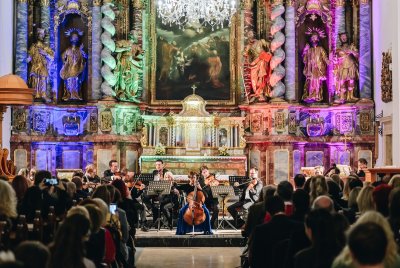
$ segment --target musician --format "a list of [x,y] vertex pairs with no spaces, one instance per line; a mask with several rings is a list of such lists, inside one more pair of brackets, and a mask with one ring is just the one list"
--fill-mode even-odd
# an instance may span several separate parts
[[[202,191],[201,185],[197,179],[197,174],[194,172],[192,170],[188,176],[189,178],[189,183],[181,185],[176,187],[176,190],[183,192],[187,195],[194,191],[196,185],[198,191]],[[184,215],[189,207],[189,203],[188,203],[180,209],[178,219],[176,235],[183,235],[189,232],[193,232],[193,227],[184,221]],[[206,206],[203,203],[202,207],[206,216],[205,221],[201,224],[194,226],[194,232],[204,232],[204,234],[212,234],[210,218],[209,212]]]
[[155,167],[156,169],[152,172],[154,176],[154,181],[163,180],[166,172],[168,172],[168,170],[164,168],[165,166],[163,162],[163,160],[159,159],[157,161],[156,159]]
[[[250,180],[248,184],[244,184],[245,187],[240,197],[239,201],[229,206],[227,209],[232,216],[235,220],[239,229],[245,222],[238,214],[237,208],[242,208],[245,212],[247,214],[248,209],[253,203],[257,202],[261,193],[263,187],[263,183],[259,180],[258,175],[258,169],[253,166],[250,170]],[[234,186],[239,185],[236,182]]]
[[100,183],[100,179],[98,175],[97,177],[96,170],[95,166],[92,164],[88,164],[85,169],[85,173],[83,177],[83,182],[86,183]]
[[103,178],[104,181],[109,182],[115,179],[121,179],[121,178],[118,173],[119,172],[119,168],[118,163],[116,160],[111,160],[110,159],[109,164],[110,169],[104,171]]
[[200,169],[201,173],[201,178],[200,176],[199,182],[206,199],[205,204],[210,211],[212,212],[211,223],[212,228],[216,228],[216,227],[215,223],[218,218],[219,211],[218,206],[218,198],[213,198],[211,190],[211,186],[218,186],[218,182],[215,177],[215,174],[211,174],[207,166],[203,165]]
[[367,166],[368,163],[366,159],[364,158],[360,158],[358,161],[358,169],[356,175],[357,173],[357,176],[363,179],[364,179],[366,175],[365,174],[365,169],[366,171],[368,167]]

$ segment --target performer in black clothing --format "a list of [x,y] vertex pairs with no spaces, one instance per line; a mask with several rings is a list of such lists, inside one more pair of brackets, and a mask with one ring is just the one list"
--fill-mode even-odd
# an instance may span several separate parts
[[110,169],[104,171],[103,181],[109,182],[115,179],[121,179],[121,178],[118,173],[119,172],[118,163],[116,160],[110,160],[109,165]]
[[356,175],[362,179],[366,178],[365,177],[365,171],[363,171],[367,169],[367,165],[368,163],[366,159],[364,158],[360,158],[358,161],[358,170],[356,174],[358,174]]
[[168,170],[164,168],[165,166],[163,162],[163,160],[159,159],[157,161],[156,159],[155,167],[156,169],[152,172],[154,176],[154,181],[163,180],[166,172],[168,172]]
[[206,199],[205,204],[208,209],[212,214],[211,221],[211,228],[216,228],[216,227],[215,223],[218,218],[219,211],[218,206],[218,198],[213,198],[211,190],[211,186],[218,186],[218,182],[215,177],[215,175],[210,173],[207,166],[202,166],[200,170],[201,172],[201,176],[199,180],[199,182]]

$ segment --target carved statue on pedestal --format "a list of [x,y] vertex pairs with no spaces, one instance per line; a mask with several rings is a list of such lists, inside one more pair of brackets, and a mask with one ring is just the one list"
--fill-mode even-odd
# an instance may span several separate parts
[[80,38],[84,33],[80,30],[75,28],[71,28],[66,32],[66,36],[70,38],[70,47],[63,52],[62,57],[63,65],[60,71],[60,76],[64,81],[64,87],[62,100],[66,101],[73,100],[82,100],[81,93],[82,82],[85,80],[85,75],[86,61],[88,57],[84,50],[83,44],[79,45]]
[[252,89],[252,94],[249,95],[252,101],[258,100],[261,101],[265,101],[265,96],[270,97],[271,91],[269,81],[271,75],[271,71],[269,63],[272,57],[271,53],[269,52],[268,43],[263,39],[259,40],[255,40],[253,31],[249,31],[249,43],[245,49],[244,55],[250,63],[250,73]]
[[115,69],[114,74],[117,80],[115,87],[116,98],[120,100],[134,102],[140,102],[139,98],[141,94],[140,85],[140,75],[142,72],[142,60],[144,52],[138,44],[137,38],[132,32],[130,35],[130,40],[123,40],[117,41],[116,45],[117,61],[117,65]]
[[306,102],[318,102],[323,100],[323,81],[325,81],[327,77],[327,67],[329,60],[326,52],[324,48],[319,44],[320,38],[325,38],[325,34],[323,30],[316,28],[309,28],[306,34],[310,36],[310,44],[307,44],[304,49],[302,54],[304,65],[303,73],[306,78],[304,89],[304,93],[302,99]]
[[358,78],[358,62],[359,54],[357,48],[352,44],[349,45],[347,33],[339,33],[339,39],[341,43],[341,46],[337,48],[336,52],[335,61],[334,73],[335,77],[335,94],[338,98],[334,101],[338,103],[353,102],[358,101],[354,96],[355,82]]
[[44,29],[38,28],[37,31],[37,39],[36,43],[32,44],[28,52],[29,55],[27,60],[30,64],[30,68],[29,81],[30,86],[36,90],[35,95],[35,99],[43,99],[47,102],[51,100],[47,93],[47,89],[49,73],[49,68],[54,58],[54,52],[49,46],[44,43],[44,39],[46,34]]

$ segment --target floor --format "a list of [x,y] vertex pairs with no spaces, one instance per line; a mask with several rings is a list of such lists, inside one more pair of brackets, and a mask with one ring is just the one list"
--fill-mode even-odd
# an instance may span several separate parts
[[[186,235],[181,236],[177,236],[175,235],[176,231],[176,227],[172,230],[166,229],[161,229],[157,233],[157,230],[152,228],[148,232],[144,232],[139,229],[138,228],[135,237],[138,239],[146,237],[190,237],[190,233]],[[241,237],[241,230],[233,230],[227,229],[229,230],[213,230],[214,237],[228,237],[226,238],[233,237],[237,237],[237,236]],[[199,233],[195,233],[200,235],[199,237],[203,236],[201,232]]]
[[241,248],[235,247],[226,247],[222,248],[216,247],[182,248],[183,247],[175,248],[166,248],[151,247],[147,248],[137,248],[136,257],[136,268],[155,268],[159,267],[166,268],[186,267],[184,268],[234,268],[240,266],[240,260]]

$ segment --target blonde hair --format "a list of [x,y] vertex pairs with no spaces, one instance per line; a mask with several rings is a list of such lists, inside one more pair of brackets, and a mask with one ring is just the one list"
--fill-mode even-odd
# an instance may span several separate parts
[[96,204],[98,208],[99,208],[102,215],[101,221],[101,226],[104,226],[107,222],[107,217],[109,210],[108,211],[108,206],[105,201],[99,198],[94,198],[92,199]]
[[67,213],[67,217],[69,217],[73,215],[78,214],[85,216],[88,220],[90,220],[90,216],[88,210],[87,211],[86,207],[82,206],[79,205],[79,206],[72,207]]
[[[384,261],[385,267],[395,267],[396,262],[398,257],[397,252],[397,245],[394,239],[393,233],[389,223],[383,215],[375,211],[368,211],[363,214],[352,227],[348,230],[347,234],[349,234],[357,225],[365,223],[375,223],[382,227],[385,233],[388,242],[385,255]],[[332,266],[333,267],[343,267],[341,266],[350,267],[354,267],[349,247],[348,245],[343,248],[341,253],[337,256]]]
[[29,169],[25,168],[21,168],[18,172],[18,175],[21,175],[25,177],[26,178],[30,177],[29,176]]
[[326,195],[329,196],[328,191],[328,185],[327,185],[325,177],[321,175],[317,175],[310,178],[311,179],[310,186],[310,204],[312,204],[317,197],[322,195]]
[[389,185],[393,187],[393,188],[400,187],[400,175],[398,174],[397,174],[393,176],[390,180],[388,184]]
[[164,179],[167,180],[173,180],[173,173],[169,171],[164,174]]
[[350,192],[348,199],[348,207],[350,208],[355,206],[356,204],[357,206],[357,199],[362,188],[360,187],[357,187],[353,188]]
[[375,210],[375,204],[373,198],[373,193],[374,187],[369,185],[362,188],[357,198],[357,202],[359,211],[362,215],[363,214],[368,211],[373,210]]
[[16,194],[10,183],[0,180],[0,215],[2,215],[8,217],[13,218],[17,216],[17,199]]

